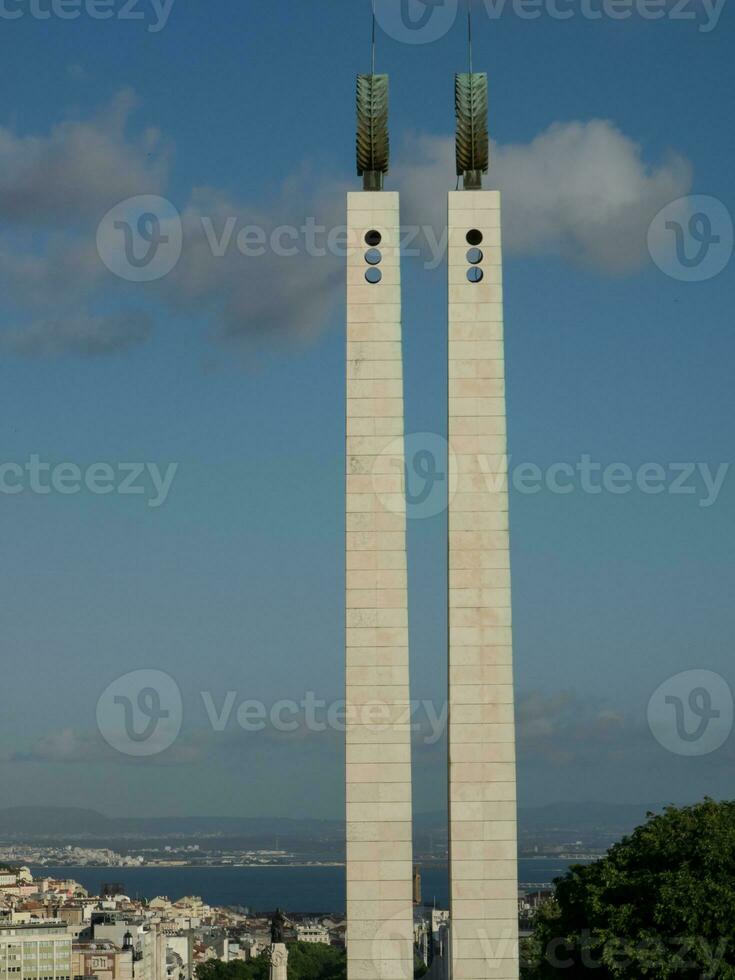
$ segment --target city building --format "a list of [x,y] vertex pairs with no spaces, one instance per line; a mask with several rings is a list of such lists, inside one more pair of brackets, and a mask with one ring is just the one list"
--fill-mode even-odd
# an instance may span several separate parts
[[51,920],[14,923],[0,919],[0,980],[72,980],[72,949],[71,938],[67,935],[65,923]]
[[330,934],[327,928],[317,923],[311,922],[296,925],[295,935],[297,942],[312,943],[330,944]]
[[107,941],[123,949],[131,949],[133,962],[133,980],[166,980],[167,973],[166,962],[167,939],[158,923],[138,916],[119,913],[97,912],[92,914],[92,938],[94,942]]
[[102,941],[73,944],[72,949],[72,980],[77,980],[94,977],[98,980],[133,980],[133,952],[132,947],[122,948],[111,942]]

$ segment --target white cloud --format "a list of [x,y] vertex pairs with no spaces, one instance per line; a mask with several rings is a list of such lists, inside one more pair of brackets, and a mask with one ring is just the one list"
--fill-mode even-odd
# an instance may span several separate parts
[[93,237],[57,231],[46,235],[35,233],[0,236],[0,291],[4,299],[18,305],[27,311],[44,310],[58,311],[60,306],[71,305],[78,307],[106,277],[106,271],[99,258]]
[[[656,168],[645,163],[641,147],[606,119],[586,122],[555,123],[527,144],[494,145],[486,186],[499,188],[503,196],[503,236],[507,254],[526,255],[552,254],[610,275],[624,274],[640,269],[647,260],[646,235],[650,222],[663,205],[689,192],[692,181],[691,165],[681,157],[673,154]],[[417,136],[405,145],[400,155],[395,177],[403,191],[405,221],[444,226],[444,201],[450,175],[454,172],[454,146],[452,138]]]
[[[234,200],[208,188],[196,189],[182,214],[185,247],[176,269],[159,285],[167,304],[178,312],[211,314],[217,336],[220,340],[250,345],[271,344],[286,340],[308,341],[323,331],[343,288],[343,261],[338,255],[311,251],[301,230],[308,220],[328,229],[344,223],[344,189],[336,181],[329,191],[309,176],[289,179],[276,197],[267,204]],[[237,245],[237,235],[249,228],[257,228],[268,243],[262,255],[244,255]],[[276,254],[269,244],[278,228],[289,228],[282,242],[286,251],[294,249],[295,255]],[[318,242],[324,252],[325,233]],[[226,244],[224,254],[216,255],[216,251]]]
[[164,186],[167,174],[167,153],[157,129],[148,129],[133,141],[125,133],[134,102],[133,94],[125,90],[97,117],[87,121],[68,121],[58,124],[45,136],[23,136],[0,126],[0,220],[15,224],[39,226],[75,226],[85,220],[97,220],[118,201],[137,194],[156,193]]
[[[342,286],[342,262],[337,254],[309,254],[300,235],[295,256],[276,255],[269,247],[262,256],[243,255],[237,246],[237,235],[248,226],[258,226],[268,238],[280,225],[299,229],[309,220],[328,229],[344,222],[344,194],[347,187],[306,172],[286,178],[279,193],[267,201],[235,199],[211,188],[195,188],[181,210],[185,244],[181,260],[169,276],[144,288],[109,275],[96,251],[96,226],[101,217],[123,199],[166,191],[168,154],[158,132],[152,129],[135,138],[128,133],[134,97],[125,91],[97,118],[58,124],[47,135],[22,137],[0,127],[0,291],[17,309],[9,321],[18,325],[0,332],[0,350],[29,356],[90,355],[117,351],[146,340],[151,326],[135,314],[97,316],[89,311],[103,299],[134,307],[145,297],[177,315],[205,317],[219,340],[239,345],[270,345],[278,341],[308,340],[322,331],[336,307]],[[224,255],[215,255],[203,221],[217,239],[230,222],[235,230]]]
[[[184,246],[180,262],[166,278],[143,286],[118,280],[104,268],[95,247],[97,221],[118,202],[145,194],[166,194],[169,152],[157,129],[129,135],[133,96],[124,91],[100,115],[88,120],[63,122],[42,136],[22,136],[0,126],[0,292],[15,308],[7,318],[14,326],[0,334],[0,349],[29,356],[103,355],[146,341],[152,325],[139,313],[97,314],[94,307],[129,309],[153,300],[167,313],[205,318],[218,341],[243,346],[310,340],[325,328],[343,300],[343,260],[334,250],[319,254],[306,247],[305,222],[326,227],[318,246],[326,243],[326,231],[345,224],[344,184],[321,174],[302,173],[289,177],[268,200],[240,200],[213,188],[195,188],[181,206]],[[654,168],[646,164],[640,147],[608,121],[557,123],[529,143],[494,147],[489,183],[503,191],[504,239],[508,255],[557,255],[609,275],[635,271],[646,259],[646,229],[663,204],[686,193],[692,180],[690,164],[676,156]],[[434,225],[441,241],[447,188],[453,185],[454,151],[452,138],[418,135],[405,143],[389,181],[403,191],[403,224]],[[248,225],[260,227],[267,240],[279,225],[297,229],[294,256],[278,255],[268,246],[262,256],[243,255],[236,245],[238,233]],[[219,238],[229,223],[235,231],[223,256],[213,252],[211,237]]]
[[137,758],[116,751],[108,745],[96,731],[82,731],[69,728],[49,733],[39,738],[26,748],[19,750],[6,750],[0,753],[0,762],[18,764],[92,765],[101,763],[108,767],[114,763],[125,766],[138,765],[181,766],[202,761],[202,755],[198,746],[181,741],[160,754],[146,758]]

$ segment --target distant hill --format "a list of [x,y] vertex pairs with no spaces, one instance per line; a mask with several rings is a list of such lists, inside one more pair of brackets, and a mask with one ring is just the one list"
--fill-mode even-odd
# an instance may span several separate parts
[[[644,821],[647,812],[660,810],[664,804],[617,804],[594,802],[557,802],[538,807],[519,807],[519,822],[524,830],[530,830],[553,828],[566,828],[574,826],[597,828],[606,827],[634,826]],[[435,828],[446,823],[446,815],[442,810],[429,813],[418,814],[414,817],[417,828]]]
[[645,821],[647,812],[662,810],[662,804],[614,804],[590,802],[580,803],[559,802],[535,808],[519,808],[519,823],[524,831],[533,832],[578,828],[584,831],[619,831],[626,834]]
[[[344,835],[344,821],[282,818],[193,817],[136,818],[120,817],[112,818],[90,809],[55,807],[15,807],[0,810],[0,836],[29,839],[37,837],[91,837],[111,839],[135,835],[155,837],[217,835],[228,837],[256,838],[277,835],[296,840],[331,840]],[[554,830],[609,831],[622,834],[630,831],[644,820],[647,810],[660,810],[660,805],[636,805],[596,803],[570,803],[562,802],[535,808],[519,808],[519,821],[522,832],[535,833]],[[446,814],[442,811],[415,815],[415,824],[417,833],[438,834],[446,833]]]
[[0,835],[22,835],[26,836],[58,834],[58,835],[79,834],[102,835],[109,831],[112,820],[93,810],[69,807],[36,807],[29,806],[4,809],[0,810]]
[[112,818],[88,809],[53,807],[15,807],[0,810],[0,836],[22,837],[80,835],[109,838],[136,835],[154,836],[179,835],[191,836],[213,834],[227,836],[258,836],[275,834],[316,839],[333,834],[340,826],[339,821],[322,821],[309,819],[271,818],[188,817],[142,818]]

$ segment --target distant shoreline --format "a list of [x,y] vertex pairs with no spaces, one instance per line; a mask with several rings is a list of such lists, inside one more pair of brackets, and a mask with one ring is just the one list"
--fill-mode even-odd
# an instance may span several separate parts
[[[187,871],[238,870],[263,869],[328,868],[345,868],[345,861],[334,861],[330,862],[291,862],[287,863],[211,864],[206,865],[188,864],[159,864],[155,863],[138,865],[42,865],[27,861],[25,866],[31,867],[37,871],[52,870],[56,872],[61,870],[76,871],[135,871],[142,870]],[[589,853],[578,857],[574,855],[524,855],[518,860],[526,862],[560,861],[566,863],[590,863],[604,857],[604,851],[597,855]],[[417,862],[421,868],[441,868],[447,866],[447,861],[431,861]]]
[[[52,865],[40,866],[30,862],[30,868],[35,878],[51,878],[76,881],[91,894],[100,894],[105,883],[120,882],[125,893],[133,897],[152,899],[157,896],[199,895],[210,907],[239,905],[254,909],[270,909],[287,906],[293,912],[309,913],[317,909],[344,909],[346,901],[346,879],[344,862],[317,865],[293,861],[289,864],[207,865],[152,865],[126,866]],[[553,881],[567,873],[572,862],[537,858],[519,861],[519,887],[527,891],[550,887]],[[423,894],[426,901],[445,909],[449,900],[447,863],[441,861],[421,864]]]
[[262,863],[244,864],[212,864],[206,865],[184,864],[153,864],[131,865],[43,865],[32,863],[24,865],[39,871],[47,869],[78,871],[90,871],[116,870],[123,871],[150,870],[182,871],[189,870],[209,871],[214,870],[239,870],[259,868],[264,869],[270,869],[345,867],[345,862],[294,863],[266,864]]

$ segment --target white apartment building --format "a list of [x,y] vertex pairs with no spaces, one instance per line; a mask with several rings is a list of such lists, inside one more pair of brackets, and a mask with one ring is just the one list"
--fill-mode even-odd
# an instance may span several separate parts
[[0,920],[0,980],[71,980],[71,967],[72,945],[71,937],[67,934],[66,923],[49,920],[39,920],[27,923],[13,923]]
[[330,945],[330,935],[328,930],[324,927],[316,923],[306,923],[296,926],[296,938],[298,942],[311,943],[318,943]]

